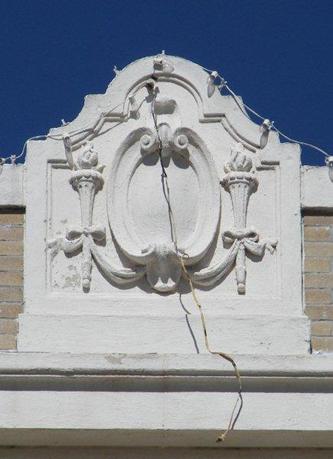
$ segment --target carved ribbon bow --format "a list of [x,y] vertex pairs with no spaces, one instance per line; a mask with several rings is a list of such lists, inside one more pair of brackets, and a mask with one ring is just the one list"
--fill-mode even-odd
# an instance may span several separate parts
[[269,240],[267,239],[259,242],[259,233],[253,228],[249,229],[239,230],[238,229],[226,230],[223,234],[223,240],[227,243],[232,243],[236,240],[240,240],[240,245],[244,245],[245,249],[251,254],[258,257],[263,257],[266,247],[270,253],[273,253],[277,245],[277,241]]
[[256,257],[261,258],[263,257],[266,249],[267,248],[272,255],[277,245],[277,241],[270,240],[266,239],[259,242],[259,233],[253,228],[248,229],[236,229],[226,230],[223,234],[223,240],[227,243],[233,243],[237,242],[237,250],[235,250],[236,275],[237,287],[238,293],[245,293],[246,277],[246,252]]
[[245,153],[242,145],[238,144],[232,149],[230,161],[226,163],[225,168],[226,174],[221,183],[227,192],[228,191],[231,197],[234,217],[234,228],[224,231],[222,235],[224,242],[232,244],[227,254],[224,259],[213,266],[204,269],[192,275],[193,281],[199,285],[204,286],[210,286],[224,277],[230,272],[234,265],[236,265],[236,277],[238,293],[244,294],[246,285],[246,254],[250,254],[259,258],[263,258],[266,247],[272,254],[277,246],[277,240],[267,240],[259,241],[259,233],[253,228],[246,228],[247,212],[250,195],[258,188],[258,180],[252,159]]
[[66,240],[70,242],[75,242],[77,249],[81,248],[83,243],[83,237],[90,237],[96,242],[101,242],[105,237],[105,228],[99,225],[91,225],[93,226],[79,228],[77,227],[73,227],[67,230],[66,235]]
[[72,158],[71,143],[69,138],[64,139],[66,157],[70,168],[72,171],[69,181],[73,188],[78,192],[80,200],[81,216],[81,226],[68,229],[63,237],[59,237],[53,240],[49,241],[48,246],[51,250],[52,255],[55,256],[59,251],[63,251],[67,255],[74,254],[81,249],[82,253],[81,269],[82,273],[82,286],[85,292],[89,290],[91,282],[92,260],[94,258],[101,271],[113,281],[119,284],[125,284],[141,278],[144,274],[143,269],[117,268],[107,262],[102,254],[100,254],[95,242],[102,242],[105,238],[106,232],[104,227],[92,224],[94,201],[97,191],[102,188],[104,181],[102,175],[104,165],[98,165],[98,155],[91,144],[87,143],[83,148],[76,162]]

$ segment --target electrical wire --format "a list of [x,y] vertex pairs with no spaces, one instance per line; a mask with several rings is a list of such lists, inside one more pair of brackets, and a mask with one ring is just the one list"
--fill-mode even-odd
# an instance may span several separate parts
[[324,155],[325,157],[329,157],[330,155],[326,151],[315,145],[306,142],[293,139],[283,133],[278,129],[277,130],[276,126],[273,126],[273,128],[281,137],[285,138],[288,142],[299,144],[313,149],[316,150]]
[[[161,177],[164,196],[167,202],[170,224],[172,241],[183,272],[189,284],[193,300],[200,313],[200,317],[205,339],[205,345],[209,354],[218,355],[230,362],[233,366],[239,386],[238,397],[234,406],[227,429],[218,437],[217,441],[223,441],[230,430],[233,430],[241,412],[243,404],[241,377],[235,362],[228,354],[222,352],[214,351],[210,349],[206,324],[204,313],[201,305],[198,299],[191,277],[188,272],[184,262],[185,253],[181,253],[178,248],[176,228],[170,200],[170,190],[168,180],[168,176],[163,161],[163,157],[162,153],[163,149],[162,141],[159,134],[158,127],[154,110],[154,103],[156,95],[155,93],[151,105],[151,109],[159,145],[159,156],[162,172]],[[216,85],[220,91],[225,88],[244,115],[250,118],[248,112],[252,114],[262,121],[266,129],[275,131],[283,138],[292,143],[299,144],[313,149],[321,153],[328,158],[330,155],[326,151],[310,143],[297,140],[286,135],[271,122],[245,103],[240,103],[239,99],[223,77],[216,71],[211,70],[199,65],[204,71],[208,72],[213,81],[217,78],[220,80],[220,84]],[[87,132],[92,134],[98,132],[102,126],[105,119],[117,108],[122,104],[118,104],[106,113],[101,113],[93,125],[88,126],[61,134],[50,134],[34,136],[25,141],[21,152],[18,156],[12,155],[6,157],[0,158],[0,166],[9,161],[13,164],[25,155],[28,142],[31,140],[51,139],[64,141],[65,137],[70,138]],[[240,402],[237,412],[236,409],[239,402]],[[122,121],[127,121],[127,117]],[[129,96],[134,96],[134,93]],[[155,75],[152,76],[156,79]]]
[[[93,125],[87,125],[81,129],[77,129],[61,134],[49,134],[34,136],[31,137],[26,140],[19,155],[11,155],[7,157],[0,157],[0,167],[7,162],[11,162],[13,165],[18,160],[25,155],[27,147],[29,141],[34,140],[43,140],[50,139],[54,140],[63,141],[64,137],[71,137],[88,132],[94,133],[95,129],[100,126],[101,121],[107,119],[110,114],[120,106],[123,104],[119,103],[106,112],[107,113],[102,112],[94,123]],[[127,121],[128,117],[127,117],[122,121]],[[128,96],[130,97],[135,95],[135,93]]]
[[163,161],[163,144],[159,133],[158,126],[154,109],[154,104],[156,96],[155,92],[151,104],[151,112],[158,141],[158,151],[161,170],[161,178],[163,194],[167,204],[171,234],[171,239],[174,245],[175,251],[185,277],[189,284],[193,301],[199,311],[201,323],[204,335],[205,346],[208,352],[212,355],[218,355],[232,364],[238,384],[238,395],[231,414],[227,428],[217,437],[216,442],[220,442],[224,441],[229,432],[233,430],[241,413],[243,406],[242,384],[239,370],[235,361],[229,354],[221,351],[213,351],[210,347],[205,317],[201,303],[199,302],[193,282],[185,265],[184,258],[188,255],[178,249],[178,245],[176,228],[174,215],[172,209],[170,197],[170,189],[168,181],[168,176]]
[[[201,69],[209,73],[209,76],[220,79],[220,84],[216,85],[220,91],[225,88],[232,97],[243,114],[249,118],[248,111],[259,119],[264,122],[269,120],[261,115],[244,102],[241,104],[238,97],[228,84],[226,80],[221,76],[219,72],[209,69],[199,64],[197,64]],[[15,164],[17,160],[21,158],[25,155],[28,142],[31,140],[37,140],[50,138],[54,140],[63,140],[63,134],[48,134],[44,135],[36,136],[31,137],[25,141],[21,153],[18,155],[12,155],[5,157],[0,157],[0,166],[8,162]],[[331,156],[325,150],[313,144],[292,138],[285,134],[273,124],[275,122],[270,122],[269,130],[271,129],[278,133],[281,137],[290,142],[310,148],[319,152],[326,157]],[[92,126],[87,126],[65,134],[70,137],[87,132],[94,133],[97,128],[103,119],[107,118],[113,111],[122,104],[118,104],[106,113],[101,113],[98,118]],[[129,97],[136,95],[133,92]]]
[[[204,335],[206,350],[213,355],[218,355],[231,363],[234,369],[239,386],[237,399],[231,414],[227,429],[217,438],[217,442],[225,440],[228,433],[233,430],[241,412],[243,407],[242,385],[239,371],[236,363],[232,357],[223,352],[211,350],[209,343],[208,335],[205,318],[202,306],[198,299],[191,277],[188,272],[184,262],[185,253],[180,252],[178,248],[176,229],[174,216],[172,210],[170,199],[170,190],[168,180],[168,176],[163,161],[163,147],[159,132],[155,113],[154,112],[154,104],[156,95],[155,92],[151,105],[151,111],[158,140],[159,146],[159,158],[162,172],[161,177],[163,193],[167,203],[171,232],[171,236],[183,273],[189,284],[193,300],[199,311]],[[237,96],[222,76],[217,72],[211,70],[199,65],[202,69],[220,80],[220,85],[216,85],[221,92],[224,87],[232,97],[235,102],[244,115],[249,117],[247,110],[263,122],[269,121],[269,129],[273,129],[282,137],[290,142],[299,144],[313,149],[321,153],[327,157],[330,156],[326,151],[310,143],[297,140],[290,137],[285,134],[266,118],[262,116],[245,103],[241,104]],[[32,140],[50,139],[63,141],[65,137],[70,138],[74,136],[88,132],[95,133],[100,129],[105,119],[117,108],[122,104],[118,104],[106,113],[101,113],[93,125],[89,126],[62,134],[50,134],[34,136],[25,141],[21,152],[18,156],[12,155],[6,157],[0,158],[0,166],[9,161],[13,164],[25,155],[28,142]],[[124,117],[124,122],[128,119]],[[135,96],[135,93],[130,95]]]
[[[209,73],[212,78],[215,78],[215,76],[220,80],[220,84],[215,86],[221,91],[224,87],[232,97],[235,102],[239,108],[245,116],[249,117],[247,110],[254,115],[259,119],[264,122],[270,120],[261,115],[243,101],[242,105],[239,101],[239,99],[235,93],[230,87],[225,79],[216,71],[212,71],[198,64],[202,69]],[[299,144],[303,146],[308,147],[317,151],[324,155],[326,157],[331,156],[326,151],[319,147],[313,144],[295,139],[290,137],[285,134],[275,126],[274,122],[270,122],[270,128],[276,132],[282,137],[286,140],[292,143]],[[245,106],[246,110],[244,110]]]

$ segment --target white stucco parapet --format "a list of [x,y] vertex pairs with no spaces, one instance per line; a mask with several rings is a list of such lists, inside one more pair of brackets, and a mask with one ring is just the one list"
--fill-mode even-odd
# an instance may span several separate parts
[[301,174],[302,180],[302,193],[301,198],[302,208],[306,210],[321,211],[329,211],[333,209],[333,185],[329,178],[328,169],[326,166],[320,167],[303,165]]
[[[266,145],[262,146],[262,130],[243,112],[241,99],[224,96],[208,87],[210,79],[201,67],[184,59],[163,55],[140,59],[119,72],[104,94],[88,96],[81,113],[71,124],[51,130],[48,139],[28,142],[26,166],[5,166],[0,181],[0,205],[26,206],[24,253],[24,309],[19,318],[18,352],[0,352],[0,445],[49,446],[239,447],[333,447],[333,355],[310,355],[310,321],[304,313],[301,210],[317,208],[328,209],[331,201],[322,189],[332,190],[326,168],[301,167],[299,145],[280,142],[277,133],[271,132]],[[210,355],[199,310],[190,290],[193,284],[204,312],[210,350],[233,355],[242,378],[244,403],[239,420],[223,445],[214,440],[227,427],[239,389],[232,364],[215,355]],[[170,186],[169,202],[164,191]]]
[[[117,74],[105,93],[87,97],[82,111],[72,123],[50,131],[48,139],[28,142],[25,182],[26,198],[24,282],[24,310],[19,319],[18,351],[22,352],[131,353],[185,354],[206,352],[199,312],[192,299],[187,276],[195,287],[205,312],[211,348],[235,354],[308,354],[310,338],[309,321],[304,314],[302,286],[300,147],[296,145],[281,142],[273,131],[262,148],[262,129],[243,112],[241,99],[222,95],[218,90],[209,88],[209,75],[197,64],[175,56],[162,55],[146,57],[132,63]],[[167,176],[170,193],[171,220],[165,196],[166,181],[161,182],[161,171]]]
[[25,205],[24,192],[24,165],[20,164],[14,165],[10,165],[6,164],[2,166],[2,171],[0,175],[0,206],[5,207],[22,207]]

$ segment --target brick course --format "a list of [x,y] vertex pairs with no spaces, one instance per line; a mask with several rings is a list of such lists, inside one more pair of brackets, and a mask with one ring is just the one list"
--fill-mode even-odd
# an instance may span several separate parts
[[[311,332],[312,349],[316,351],[333,352],[333,215],[305,215],[303,220],[304,226],[304,278],[306,313],[312,321]],[[18,330],[17,320],[18,314],[22,312],[23,294],[23,248],[24,214],[23,209],[0,209],[0,351],[16,350],[16,338]]]
[[312,321],[311,326],[311,337],[312,347],[313,351],[333,352],[333,215],[327,215],[305,215],[303,219],[304,227],[304,281],[306,313]]
[[23,209],[0,209],[0,350],[5,351],[16,351],[16,339],[18,331],[18,325],[17,320],[18,314],[22,312],[23,294],[23,246],[24,214]]

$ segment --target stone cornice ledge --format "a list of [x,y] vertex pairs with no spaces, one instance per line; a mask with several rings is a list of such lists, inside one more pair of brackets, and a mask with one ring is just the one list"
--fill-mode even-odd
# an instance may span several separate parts
[[237,384],[229,363],[216,356],[206,355],[163,355],[149,354],[141,355],[103,354],[93,355],[22,353],[3,353],[0,357],[0,445],[48,446],[55,445],[107,446],[260,447],[333,447],[333,355],[283,356],[237,356],[236,360],[242,376],[243,384],[244,407],[236,428],[223,445],[215,443],[216,436],[227,425],[237,394]]
[[[206,354],[94,354],[4,352],[0,352],[0,377],[6,375],[97,375],[122,375],[133,376],[137,375],[164,376],[230,376],[234,374],[231,364],[218,356]],[[268,356],[264,355],[242,355],[234,356],[243,376],[274,376],[307,377],[311,376],[324,377],[333,377],[333,354],[309,354],[305,355]]]

